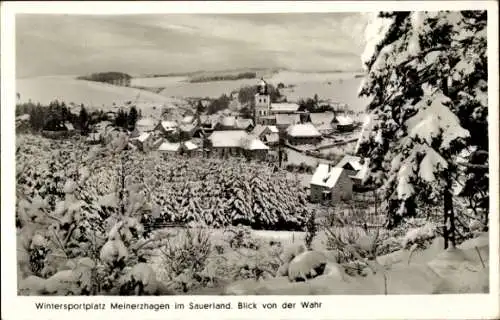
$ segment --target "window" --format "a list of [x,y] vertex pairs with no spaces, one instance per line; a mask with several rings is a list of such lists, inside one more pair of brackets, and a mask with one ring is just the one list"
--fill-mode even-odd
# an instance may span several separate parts
[[262,99],[259,99],[259,103],[262,103]]
[[323,191],[322,196],[323,194],[323,199],[321,200],[326,201],[327,201],[331,199],[331,192],[329,191],[325,191],[327,190]]

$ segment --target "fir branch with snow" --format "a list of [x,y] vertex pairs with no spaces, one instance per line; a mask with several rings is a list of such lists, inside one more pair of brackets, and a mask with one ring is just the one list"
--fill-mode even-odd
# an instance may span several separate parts
[[[376,29],[380,33],[372,35],[363,56],[366,75],[359,92],[361,96],[369,97],[369,122],[365,126],[357,149],[357,153],[371,158],[372,177],[367,183],[382,187],[389,227],[395,227],[404,217],[416,215],[419,203],[443,204],[445,237],[454,245],[453,210],[454,193],[475,199],[479,193],[483,202],[488,198],[487,166],[488,162],[487,99],[486,11],[467,11],[455,12],[441,11],[437,12],[392,12],[380,13],[367,28]],[[478,160],[479,166],[470,166],[472,155],[466,159],[459,156],[471,148],[487,154]],[[465,180],[459,183],[464,186],[459,192],[455,187],[457,178],[471,172]]]

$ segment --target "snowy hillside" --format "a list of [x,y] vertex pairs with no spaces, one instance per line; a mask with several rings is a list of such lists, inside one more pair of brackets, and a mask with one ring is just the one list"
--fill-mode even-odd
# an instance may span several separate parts
[[180,101],[150,92],[133,88],[113,86],[108,84],[79,80],[66,76],[52,76],[48,77],[43,77],[19,79],[15,82],[17,86],[16,91],[20,94],[21,102],[28,102],[29,100],[43,104],[47,104],[55,99],[63,101],[67,104],[73,103],[78,105],[83,103],[86,106],[100,108],[110,108],[114,103],[118,106],[123,104],[128,101],[137,102],[144,106],[157,106],[160,110],[162,105],[178,104]]

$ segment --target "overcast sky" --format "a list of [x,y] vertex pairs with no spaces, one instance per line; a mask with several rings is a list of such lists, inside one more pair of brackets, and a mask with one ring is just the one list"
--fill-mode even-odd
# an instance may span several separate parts
[[283,67],[302,70],[361,70],[360,57],[363,49],[365,17],[357,13],[326,13],[316,14],[294,14],[170,15],[130,15],[110,16],[42,15],[18,15],[16,19],[16,63],[17,77],[66,74],[77,75],[101,71],[119,71],[135,74],[180,72],[202,70],[215,70],[254,67]]

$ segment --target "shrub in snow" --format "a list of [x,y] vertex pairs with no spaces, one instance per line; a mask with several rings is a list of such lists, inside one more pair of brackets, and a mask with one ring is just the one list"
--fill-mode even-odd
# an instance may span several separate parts
[[402,248],[408,249],[414,245],[421,247],[425,247],[426,242],[427,243],[436,237],[437,226],[432,223],[427,223],[420,227],[409,229],[405,235],[402,239]]
[[240,225],[236,227],[230,227],[225,229],[224,232],[227,236],[227,241],[232,249],[236,249],[243,248],[254,249],[258,249],[260,244],[252,235],[252,229],[249,227]]
[[165,280],[170,282],[174,289],[185,292],[203,283],[204,279],[199,275],[205,268],[207,261],[212,249],[210,238],[206,229],[187,229],[174,238],[167,240],[167,245],[160,249],[162,254],[162,270]]
[[327,259],[325,255],[321,252],[317,251],[307,251],[298,255],[289,263],[288,274],[290,281],[306,281],[306,280],[323,274],[327,263]]
[[125,271],[125,274],[121,277],[119,281],[120,285],[120,295],[153,295],[157,293],[158,289],[158,283],[155,272],[151,266],[145,263],[139,263]]

